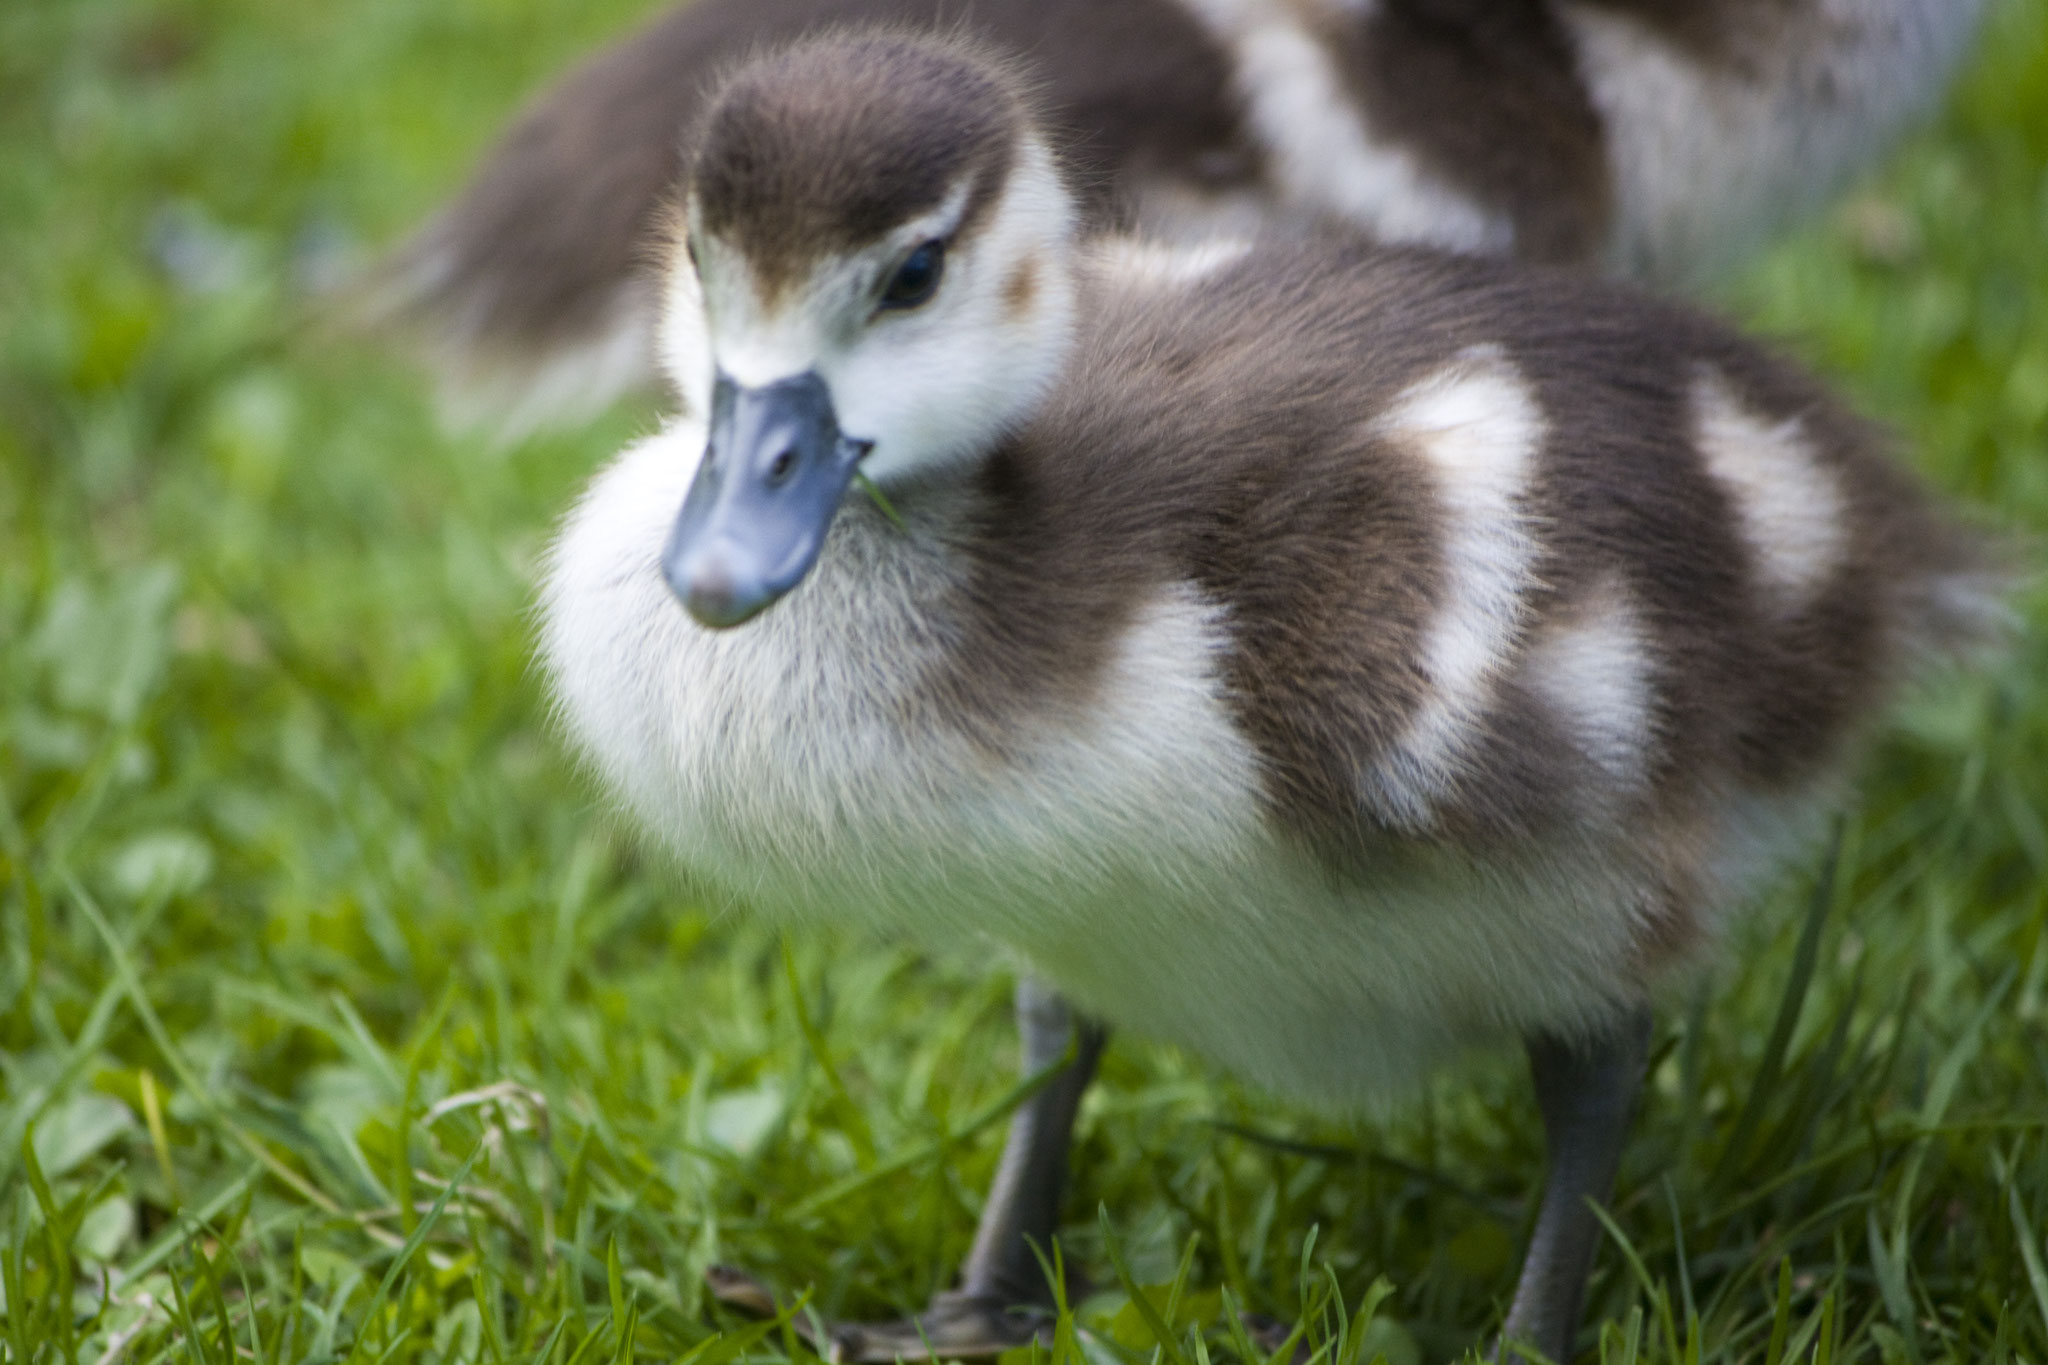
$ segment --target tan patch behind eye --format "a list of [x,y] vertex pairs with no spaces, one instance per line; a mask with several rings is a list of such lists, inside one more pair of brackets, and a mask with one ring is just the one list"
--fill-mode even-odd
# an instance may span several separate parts
[[1006,281],[1003,290],[1003,300],[1006,311],[1013,318],[1018,318],[1028,310],[1036,295],[1039,279],[1039,264],[1037,258],[1028,256],[1017,264]]

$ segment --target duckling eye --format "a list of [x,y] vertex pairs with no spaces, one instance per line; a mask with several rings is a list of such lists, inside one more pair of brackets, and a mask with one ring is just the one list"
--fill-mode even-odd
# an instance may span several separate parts
[[936,291],[943,270],[944,242],[932,239],[917,247],[898,268],[882,294],[881,308],[891,310],[905,310],[915,308],[928,301]]

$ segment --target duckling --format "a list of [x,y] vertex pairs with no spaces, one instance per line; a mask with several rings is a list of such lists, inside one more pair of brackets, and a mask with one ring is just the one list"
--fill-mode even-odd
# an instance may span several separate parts
[[1884,440],[1800,372],[1708,319],[1589,277],[1302,230],[1188,244],[1092,234],[1025,74],[971,38],[844,32],[755,59],[708,94],[670,262],[664,355],[685,410],[598,475],[559,533],[543,585],[541,654],[568,736],[641,824],[722,895],[789,924],[849,923],[926,944],[1001,944],[1029,973],[1017,999],[1027,1072],[1063,1069],[1018,1112],[961,1284],[913,1323],[835,1328],[827,1349],[844,1360],[994,1352],[1041,1331],[1049,1293],[1036,1254],[1057,1232],[1071,1121],[1109,1027],[1176,1043],[1271,1092],[1326,1111],[1359,1111],[1475,1046],[1525,1042],[1552,1162],[1505,1335],[1566,1360],[1598,1228],[1586,1201],[1607,1198],[1642,1074],[1653,997],[1709,956],[1725,922],[1840,798],[1847,754],[1918,660],[1971,638],[1998,610],[1975,544],[1883,450]]
[[868,0],[688,0],[591,60],[521,114],[464,191],[401,251],[386,271],[385,307],[420,323],[447,373],[453,405],[515,434],[544,421],[581,418],[651,377],[656,296],[639,268],[700,120],[710,74],[749,52],[852,17],[975,36],[1027,61],[1076,178],[1087,220],[1182,232],[1279,216],[1330,218],[1392,241],[1590,266],[1662,286],[1707,280],[1772,231],[1819,203],[1890,144],[1939,91],[1973,31],[1983,0]]

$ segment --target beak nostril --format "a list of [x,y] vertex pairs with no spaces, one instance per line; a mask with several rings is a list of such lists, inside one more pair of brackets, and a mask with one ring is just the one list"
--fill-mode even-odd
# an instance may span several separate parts
[[797,454],[793,448],[787,448],[780,452],[771,463],[766,475],[767,481],[771,487],[779,486],[787,481],[795,466]]

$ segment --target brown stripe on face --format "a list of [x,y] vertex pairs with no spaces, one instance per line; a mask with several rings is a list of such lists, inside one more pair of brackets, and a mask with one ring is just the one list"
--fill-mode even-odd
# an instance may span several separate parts
[[1369,128],[1421,152],[1431,172],[1514,221],[1516,255],[1527,260],[1573,262],[1589,259],[1604,239],[1611,204],[1602,123],[1579,79],[1571,45],[1548,5],[1538,0],[1384,0],[1364,24],[1330,21],[1325,31],[1352,95],[1364,110]]
[[1016,89],[999,67],[964,44],[872,33],[803,44],[744,67],[714,98],[699,139],[691,174],[692,198],[705,230],[744,253],[768,302],[810,274],[817,261],[868,245],[903,224],[935,210],[962,184],[970,190],[957,233],[971,233],[1003,185],[1026,115]]

